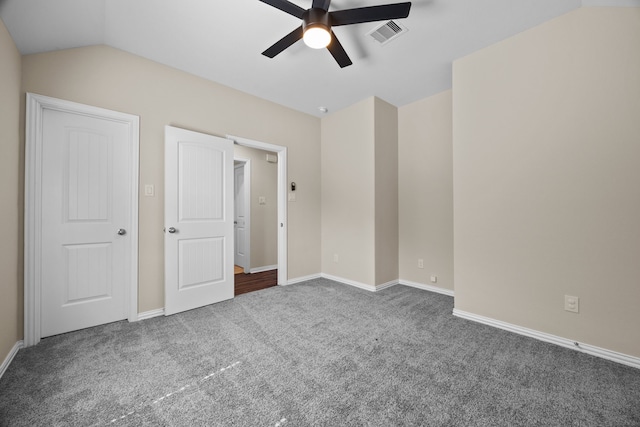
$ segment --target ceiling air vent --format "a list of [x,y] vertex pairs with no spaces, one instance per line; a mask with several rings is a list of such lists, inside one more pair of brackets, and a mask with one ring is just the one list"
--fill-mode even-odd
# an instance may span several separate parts
[[409,30],[400,24],[396,22],[391,20],[375,28],[366,34],[370,36],[382,45],[384,45],[395,39]]

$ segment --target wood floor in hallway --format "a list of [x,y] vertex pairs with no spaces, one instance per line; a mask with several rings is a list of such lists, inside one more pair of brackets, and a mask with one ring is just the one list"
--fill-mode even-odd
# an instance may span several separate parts
[[277,269],[264,272],[248,274],[240,273],[234,275],[235,281],[235,296],[275,286],[277,286]]

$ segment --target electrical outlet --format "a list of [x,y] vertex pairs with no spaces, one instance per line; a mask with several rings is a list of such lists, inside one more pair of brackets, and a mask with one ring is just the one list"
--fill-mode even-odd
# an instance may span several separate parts
[[422,259],[418,259],[418,268],[423,269],[424,267],[424,260]]
[[579,313],[579,297],[567,295],[565,295],[564,300],[564,308],[565,310],[570,312]]
[[333,255],[333,261],[336,263],[340,262],[339,261],[339,256],[337,253]]
[[437,275],[432,274],[430,277],[431,284],[432,283],[437,283]]

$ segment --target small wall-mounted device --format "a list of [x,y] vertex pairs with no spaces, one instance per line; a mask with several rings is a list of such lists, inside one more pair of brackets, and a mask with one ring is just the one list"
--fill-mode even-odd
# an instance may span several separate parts
[[266,161],[270,163],[277,163],[278,159],[277,155],[275,154],[266,154]]
[[295,182],[291,182],[291,191],[296,191],[296,184]]

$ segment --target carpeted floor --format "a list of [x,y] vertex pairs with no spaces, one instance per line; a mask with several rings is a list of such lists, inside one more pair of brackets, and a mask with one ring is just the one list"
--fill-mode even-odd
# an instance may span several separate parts
[[0,425],[9,426],[310,426],[640,426],[640,370],[453,317],[453,298],[398,285],[374,294],[320,278],[303,284],[271,288],[190,312],[133,323],[120,322],[45,339],[37,346],[20,351],[0,382]]

